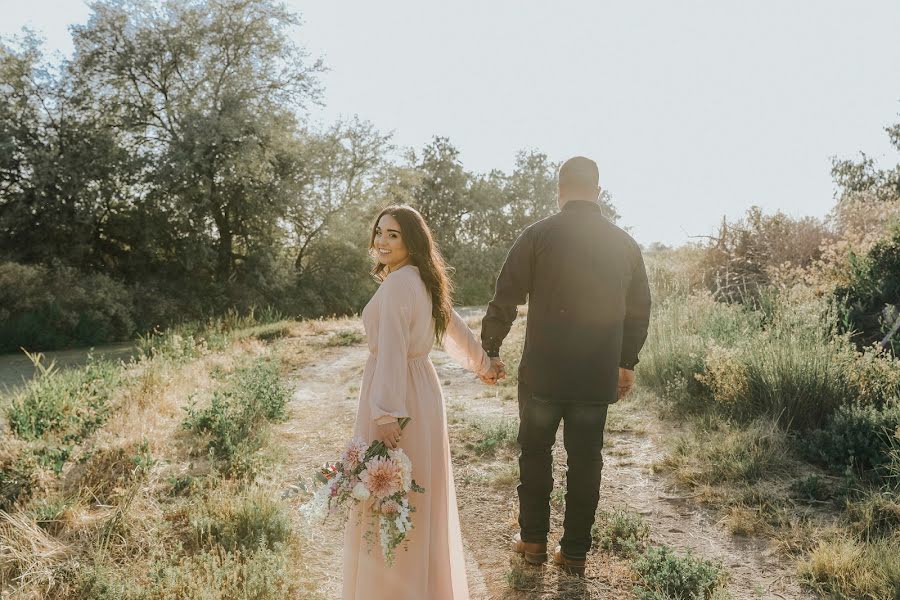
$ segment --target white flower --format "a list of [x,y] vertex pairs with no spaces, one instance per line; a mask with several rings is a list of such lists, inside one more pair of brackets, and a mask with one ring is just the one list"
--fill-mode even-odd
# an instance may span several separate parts
[[403,491],[410,491],[412,483],[412,462],[402,449],[389,450],[389,455],[392,461],[396,462],[401,468]]
[[370,498],[370,492],[363,482],[358,482],[353,488],[351,493],[354,498],[359,501],[364,501]]

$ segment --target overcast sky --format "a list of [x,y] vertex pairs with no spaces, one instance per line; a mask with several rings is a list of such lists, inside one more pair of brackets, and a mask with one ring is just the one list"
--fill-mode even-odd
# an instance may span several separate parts
[[[322,56],[330,70],[323,78],[325,107],[315,109],[311,117],[324,123],[355,114],[394,134],[395,144],[420,148],[435,135],[450,137],[469,171],[511,170],[517,150],[537,149],[558,161],[580,153],[597,160],[602,182],[638,241],[680,244],[692,236],[711,233],[722,216],[738,217],[752,204],[794,215],[825,215],[833,204],[834,187],[830,175],[831,157],[854,157],[862,150],[886,166],[898,163],[883,127],[900,120],[900,0],[663,1],[645,2],[486,0],[429,1],[294,0],[286,2],[304,16],[297,40],[314,56]],[[0,34],[9,35],[27,24],[43,34],[50,49],[71,52],[67,25],[86,21],[89,11],[80,0],[0,0]]]

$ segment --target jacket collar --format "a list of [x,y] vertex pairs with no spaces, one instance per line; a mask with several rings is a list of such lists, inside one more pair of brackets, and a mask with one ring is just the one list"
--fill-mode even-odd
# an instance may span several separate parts
[[593,210],[598,212],[602,210],[598,202],[586,200],[570,200],[563,205],[562,210],[565,211],[576,211]]

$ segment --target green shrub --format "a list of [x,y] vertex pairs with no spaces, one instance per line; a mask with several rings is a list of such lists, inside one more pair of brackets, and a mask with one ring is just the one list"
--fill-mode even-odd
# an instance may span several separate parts
[[727,413],[742,420],[768,415],[776,418],[788,428],[804,430],[818,426],[839,406],[854,396],[854,388],[847,375],[852,370],[852,355],[840,343],[821,340],[812,343],[803,336],[771,336],[761,334],[750,338],[737,354],[737,358],[720,364],[712,357],[706,358],[711,367],[701,378],[711,389],[718,405],[726,409]]
[[288,391],[281,381],[276,365],[260,358],[249,367],[238,371],[227,388],[214,392],[210,406],[199,411],[193,403],[185,408],[187,416],[182,425],[186,429],[209,436],[208,447],[216,457],[226,462],[230,470],[236,473],[249,474],[253,470],[252,455],[262,444],[265,421],[276,422],[285,419]]
[[11,430],[22,439],[29,440],[52,437],[67,442],[78,442],[102,425],[108,415],[110,396],[120,380],[119,368],[109,362],[90,362],[84,368],[60,370],[47,370],[32,380],[20,394],[15,397],[6,412]]
[[725,571],[720,564],[698,558],[692,555],[690,550],[683,556],[677,555],[673,549],[667,546],[648,548],[642,556],[631,564],[641,579],[635,589],[636,595],[643,600],[706,600],[712,597],[716,590],[724,585],[727,579]]
[[106,275],[98,273],[83,273],[68,267],[49,268],[37,265],[27,265],[11,262],[0,262],[0,352],[16,351],[21,347],[34,351],[81,345],[91,345],[127,339],[135,330],[132,292],[122,284]]
[[324,344],[326,347],[345,346],[350,346],[360,344],[365,341],[365,336],[354,330],[343,330],[331,333]]
[[822,429],[811,432],[807,439],[808,443],[804,445],[809,459],[839,472],[849,465],[860,471],[883,470],[890,462],[890,452],[893,444],[892,440],[900,424],[900,401],[888,402],[883,408],[850,404],[840,407]]
[[801,479],[796,480],[791,484],[791,489],[795,496],[803,500],[812,501],[824,501],[831,497],[833,493],[825,478],[814,474]]
[[135,591],[128,582],[122,578],[121,574],[115,572],[111,568],[99,565],[91,565],[78,572],[75,581],[73,600],[121,600],[125,598],[134,597]]
[[639,514],[617,509],[611,512],[605,511],[601,513],[599,522],[594,525],[591,532],[594,542],[602,549],[622,556],[629,557],[635,556],[643,551],[650,534],[650,527]]
[[151,574],[151,582],[135,600],[181,600],[185,598],[201,598],[205,600],[232,600],[236,599],[273,600],[296,597],[296,575],[293,571],[298,557],[293,557],[281,544],[274,549],[262,548],[250,553],[239,551],[227,552],[218,547],[196,554],[179,558],[174,564],[160,564]]
[[40,374],[30,381],[24,389],[15,396],[5,412],[13,437],[7,443],[13,444],[4,455],[4,459],[0,467],[0,508],[6,510],[16,501],[30,497],[33,475],[41,468],[49,468],[57,474],[61,473],[77,445],[103,425],[109,415],[111,395],[121,381],[121,372],[110,362],[89,362],[85,367],[62,370],[40,367]]
[[28,444],[18,448],[14,448],[11,454],[0,465],[0,510],[8,511],[17,500],[29,498],[32,492],[32,475],[41,465],[33,450],[34,444]]
[[489,421],[488,420],[475,422],[472,426],[478,439],[474,442],[467,445],[472,450],[479,455],[492,455],[499,449],[512,447],[516,444],[517,436],[517,427],[515,422],[510,420]]
[[709,295],[695,295],[687,297],[674,297],[655,310],[651,323],[648,339],[641,354],[641,361],[637,368],[639,381],[658,392],[667,394],[670,398],[686,401],[685,409],[702,410],[709,390],[695,378],[706,369],[705,359],[709,348],[713,346],[735,346],[759,329],[760,315],[740,307],[716,303]]
[[220,491],[214,493],[197,504],[189,516],[189,522],[195,546],[199,548],[212,548],[220,546],[230,551],[253,552],[261,548],[273,549],[279,544],[287,542],[291,533],[291,522],[284,506],[275,500],[262,489],[255,488],[248,490],[243,490],[234,495]]
[[[889,237],[878,243],[863,257],[851,256],[851,265],[850,281],[834,290],[834,298],[837,304],[844,306],[845,312],[844,328],[852,332],[854,340],[863,348],[881,340],[900,316],[897,303],[900,298],[900,227],[895,226]],[[900,348],[900,334],[895,334],[889,344],[895,352]]]

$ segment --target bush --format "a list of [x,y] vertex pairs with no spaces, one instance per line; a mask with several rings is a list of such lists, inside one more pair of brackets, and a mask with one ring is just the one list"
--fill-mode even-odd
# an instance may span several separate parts
[[200,548],[212,548],[220,546],[230,551],[253,552],[261,548],[275,549],[277,545],[287,542],[291,533],[291,523],[284,507],[262,489],[243,490],[236,494],[230,492],[229,488],[219,488],[197,505],[188,517],[195,547]]
[[649,537],[650,530],[649,526],[639,514],[618,509],[610,512],[605,511],[601,513],[599,522],[594,525],[591,532],[593,540],[602,549],[622,556],[629,557],[635,556],[643,551]]
[[295,571],[298,559],[280,545],[274,550],[262,548],[254,552],[227,552],[218,547],[198,554],[184,557],[174,564],[159,566],[152,575],[152,584],[134,600],[181,600],[185,598],[201,598],[205,600],[230,600],[234,599],[279,600],[297,596]]
[[714,411],[744,421],[764,416],[776,417],[785,427],[800,430],[819,428],[838,407],[850,401],[880,406],[900,394],[900,363],[885,352],[870,348],[858,353],[846,337],[835,335],[838,318],[825,299],[816,296],[806,288],[791,288],[764,296],[766,301],[758,310],[717,303],[707,296],[694,296],[672,300],[658,309],[651,324],[651,332],[639,367],[639,380],[675,402],[678,412],[699,412]]
[[515,421],[505,420],[498,421],[483,421],[475,422],[472,426],[477,437],[476,442],[466,445],[478,455],[493,455],[497,449],[511,447],[516,444],[517,436],[517,427]]
[[78,442],[102,425],[108,414],[108,401],[120,378],[117,367],[109,362],[90,362],[83,368],[62,370],[48,369],[30,382],[24,390],[15,398],[7,409],[7,416],[11,430],[22,439],[33,440],[52,437],[63,442]]
[[668,546],[650,547],[632,566],[639,576],[640,581],[635,590],[637,596],[643,600],[706,600],[712,597],[716,590],[724,585],[727,579],[724,570],[720,564],[694,557],[690,550],[683,556],[679,556]]
[[182,425],[186,429],[209,436],[208,447],[216,457],[226,462],[228,469],[237,474],[250,474],[253,468],[252,455],[262,444],[265,422],[276,422],[284,419],[288,392],[281,381],[276,365],[261,358],[249,367],[238,371],[230,385],[225,389],[214,392],[210,406],[198,411],[193,403],[184,409],[189,413]]
[[853,356],[837,342],[823,342],[811,343],[803,336],[777,336],[760,334],[749,338],[744,346],[735,351],[723,351],[715,347],[706,360],[709,369],[698,377],[711,391],[718,405],[730,415],[745,421],[765,414],[775,417],[787,427],[803,430],[818,426],[839,406],[854,396],[855,390],[848,375],[852,370]]
[[773,273],[784,266],[805,267],[820,257],[822,243],[834,237],[820,220],[810,217],[794,219],[780,212],[770,215],[764,215],[759,207],[754,206],[748,210],[744,218],[733,223],[722,222],[717,238],[707,247],[702,266],[707,287],[718,300],[755,303],[772,278]]
[[4,262],[0,266],[0,352],[17,350],[21,347],[31,350],[42,350],[81,345],[92,345],[127,339],[135,332],[133,294],[126,286],[101,273],[83,273],[68,267],[47,268],[43,266]]
[[[846,310],[845,329],[853,332],[853,339],[862,347],[879,341],[886,336],[900,315],[900,308],[897,304],[900,297],[900,226],[895,226],[889,237],[878,243],[863,257],[851,256],[850,264],[851,268],[849,282],[835,289],[834,297],[837,302],[843,304]],[[895,333],[889,344],[895,351],[900,348],[900,334]]]
[[682,398],[691,402],[685,409],[702,409],[708,390],[695,377],[706,369],[705,359],[709,348],[716,345],[734,346],[757,332],[760,327],[761,316],[757,313],[737,307],[716,303],[708,294],[686,297],[676,297],[657,308],[651,320],[649,336],[641,355],[641,361],[637,368],[640,382],[661,393],[668,393],[671,397],[673,382],[679,382],[684,388]]
[[808,458],[833,470],[840,471],[849,466],[861,471],[882,470],[890,463],[890,452],[893,444],[892,439],[900,424],[900,401],[888,402],[883,408],[851,404],[840,407],[823,428],[812,432],[808,436],[806,445]]

